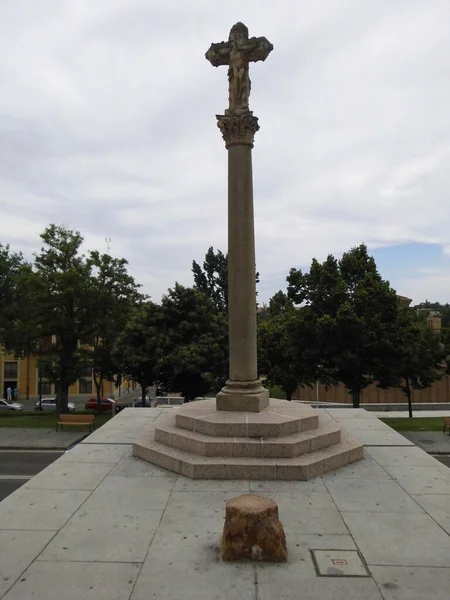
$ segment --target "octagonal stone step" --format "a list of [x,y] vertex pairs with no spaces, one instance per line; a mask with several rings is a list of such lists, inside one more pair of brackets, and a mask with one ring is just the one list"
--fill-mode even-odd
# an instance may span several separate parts
[[175,415],[176,427],[214,437],[226,437],[263,438],[282,437],[318,428],[318,416],[316,411],[308,406],[291,403],[284,400],[271,399],[269,407],[260,413],[244,412],[246,413],[217,411],[214,400],[197,401],[182,407]]
[[168,446],[203,456],[244,457],[267,458],[289,458],[301,455],[339,443],[341,439],[341,428],[336,424],[327,423],[319,424],[319,428],[293,434],[288,436],[267,438],[261,437],[214,437],[195,431],[190,431],[176,427],[172,418],[167,418],[158,423],[155,429],[155,440]]
[[259,480],[305,480],[322,475],[327,472],[359,460],[364,457],[363,445],[358,441],[344,434],[339,444],[307,454],[291,458],[210,457],[206,457],[170,447],[155,440],[153,436],[147,433],[139,437],[133,445],[133,455],[170,471],[195,479],[236,479]]

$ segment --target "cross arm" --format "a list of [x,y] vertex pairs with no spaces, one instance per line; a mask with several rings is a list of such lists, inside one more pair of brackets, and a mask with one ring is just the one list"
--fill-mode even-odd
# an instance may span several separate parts
[[262,36],[263,37],[253,37],[249,39],[245,47],[246,53],[247,58],[249,62],[265,61],[268,56],[273,49],[273,45],[268,41],[266,37]]
[[215,67],[223,65],[228,65],[229,63],[230,45],[226,42],[222,42],[218,43],[212,43],[205,55],[206,59]]

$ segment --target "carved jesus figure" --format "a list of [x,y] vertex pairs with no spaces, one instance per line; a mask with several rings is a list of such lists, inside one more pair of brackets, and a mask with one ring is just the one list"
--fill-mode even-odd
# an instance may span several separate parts
[[249,99],[251,84],[249,76],[249,62],[264,61],[274,47],[265,37],[253,38],[248,38],[248,28],[242,23],[237,23],[231,29],[228,42],[213,43],[205,56],[213,66],[229,65],[228,73],[229,87],[229,107],[228,112],[235,113],[242,113],[249,111]]

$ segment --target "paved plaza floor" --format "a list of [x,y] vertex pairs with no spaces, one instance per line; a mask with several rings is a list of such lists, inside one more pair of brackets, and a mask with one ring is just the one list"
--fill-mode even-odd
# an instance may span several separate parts
[[[326,412],[365,444],[365,460],[308,482],[189,480],[132,457],[130,444],[162,413],[162,409],[126,409],[0,503],[0,598],[7,600],[153,600],[272,600],[447,600],[450,587],[450,470],[365,410],[330,409]],[[220,540],[227,499],[250,491],[276,499],[287,538],[289,558],[288,564],[222,563],[220,556]]]

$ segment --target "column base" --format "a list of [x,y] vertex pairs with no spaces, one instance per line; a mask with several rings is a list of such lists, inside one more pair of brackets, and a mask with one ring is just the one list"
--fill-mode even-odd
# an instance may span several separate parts
[[216,410],[221,411],[248,412],[252,412],[259,413],[269,406],[269,391],[262,386],[259,380],[246,382],[234,381],[229,380],[224,388],[216,395]]

